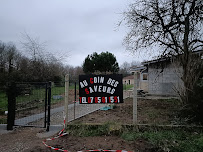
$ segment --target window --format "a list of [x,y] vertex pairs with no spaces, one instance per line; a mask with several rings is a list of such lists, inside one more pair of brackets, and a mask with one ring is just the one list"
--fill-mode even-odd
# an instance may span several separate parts
[[144,73],[146,74],[143,74],[143,80],[148,80],[148,74]]

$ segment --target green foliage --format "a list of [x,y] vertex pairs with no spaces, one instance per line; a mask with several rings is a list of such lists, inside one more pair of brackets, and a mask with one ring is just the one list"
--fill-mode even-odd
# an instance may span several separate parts
[[203,150],[203,137],[202,139],[203,134],[202,132],[198,133],[197,132],[185,131],[181,129],[175,129],[171,130],[167,130],[153,131],[135,132],[131,131],[122,132],[124,133],[120,136],[124,139],[129,141],[133,141],[137,140],[142,139],[146,140],[154,146],[154,148],[159,149],[156,151],[164,151],[183,152],[198,152]]
[[95,51],[93,54],[89,55],[85,58],[85,60],[83,64],[83,71],[86,73],[92,73],[100,71],[101,72],[111,72],[115,73],[119,71],[119,68],[118,63],[115,56],[111,53],[107,52],[102,52],[101,54],[97,54]]
[[107,123],[103,125],[86,125],[78,124],[77,126],[77,124],[69,126],[68,127],[67,129],[70,134],[77,136],[85,137],[90,136],[99,136],[108,134],[108,132],[109,124]]

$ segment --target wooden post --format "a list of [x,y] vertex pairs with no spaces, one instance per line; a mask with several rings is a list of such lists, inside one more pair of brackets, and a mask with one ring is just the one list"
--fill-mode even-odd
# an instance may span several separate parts
[[135,70],[134,75],[134,87],[133,92],[134,90],[133,97],[133,124],[137,125],[137,73]]
[[68,103],[69,89],[69,76],[68,73],[65,77],[65,105],[64,107],[65,117],[66,115],[65,120],[65,127],[67,127],[68,121]]

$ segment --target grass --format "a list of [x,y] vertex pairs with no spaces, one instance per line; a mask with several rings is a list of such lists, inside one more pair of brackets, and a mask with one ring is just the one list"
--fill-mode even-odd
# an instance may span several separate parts
[[[45,88],[37,88],[36,90],[36,88],[32,90],[32,94],[28,95],[21,95],[17,96],[16,100],[18,104],[19,103],[23,103],[28,101],[37,100],[44,100],[45,98]],[[52,97],[52,103],[56,103],[61,101],[64,100],[65,87],[52,87],[51,95]],[[3,112],[7,110],[7,100],[8,100],[7,96],[5,92],[0,92],[0,109],[1,113],[3,110]],[[62,98],[58,99],[53,99],[53,95],[54,96],[57,95],[62,95]],[[69,85],[69,90],[75,89],[73,88],[76,86],[72,85],[70,87]],[[78,88],[78,84],[76,87]]]
[[123,90],[128,90],[134,87],[132,86],[134,85],[129,85],[123,84]]
[[[17,110],[24,110],[31,110],[29,109],[30,107],[37,108],[42,107],[44,106],[45,94],[45,88],[32,88],[31,91],[31,93],[26,95],[18,95],[16,98],[16,106]],[[65,87],[52,87],[51,95],[52,99],[52,104],[54,104],[64,100],[64,97]],[[0,115],[4,115],[4,111],[7,111],[8,107],[8,98],[6,94],[6,92],[1,91],[0,94]],[[62,95],[60,99],[53,99],[53,95],[54,97],[56,95]],[[0,123],[5,123],[6,119],[5,121],[2,117],[0,120]],[[37,100],[41,102],[31,102]],[[71,85],[70,89],[73,88]],[[18,107],[22,107],[19,109],[18,108]],[[34,104],[36,105],[33,105]]]
[[[52,99],[52,104],[59,103],[57,102],[64,101],[65,93],[65,87],[52,87],[51,93]],[[69,90],[74,90],[75,89],[75,85],[73,84],[69,86]],[[53,96],[59,96],[57,95],[61,96],[57,99],[54,99]],[[79,87],[80,86],[76,85],[76,89],[79,89]]]
[[108,123],[101,125],[86,125],[82,124],[78,123],[80,124],[68,125],[67,128],[67,132],[71,134],[72,135],[83,137],[94,136],[100,136],[104,135],[108,133],[109,124]]
[[33,89],[31,92],[31,94],[27,95],[22,94],[24,95],[18,95],[16,99],[17,103],[26,102],[26,101],[39,100],[43,100],[45,97],[45,88],[42,88],[38,89]]
[[[73,84],[72,83],[69,87],[69,90],[71,90],[75,89],[75,85]],[[79,85],[77,83],[76,88],[77,89],[79,89]]]
[[179,99],[173,98],[169,98],[171,99],[159,99],[160,101],[173,104],[178,105],[182,104],[181,103]]
[[0,118],[0,124],[7,124],[7,118]]
[[7,97],[5,92],[0,92],[0,113],[6,111],[7,109],[7,105],[8,105],[7,101]]
[[135,141],[141,139],[143,139],[147,141],[155,147],[159,151],[164,151],[183,152],[198,152],[203,151],[203,135],[202,131],[198,132],[188,131],[183,130],[185,129],[181,129],[175,128],[177,129],[168,130],[164,130],[164,129],[157,131],[151,131],[137,132],[129,131],[125,132],[120,136],[124,139],[128,141]]
[[[63,87],[52,87],[51,94],[51,98],[52,96],[51,100],[52,104],[59,103],[57,102],[64,101],[65,91],[65,87],[61,86]],[[58,98],[54,98],[54,96],[60,96]]]
[[81,137],[94,136],[101,136],[105,135],[107,136],[116,135],[121,138],[122,138],[127,141],[135,141],[133,142],[140,141],[145,141],[151,145],[153,150],[156,149],[157,152],[165,152],[169,151],[174,152],[198,152],[203,151],[203,133],[201,129],[171,128],[145,128],[144,130],[136,131],[135,132],[134,128],[121,127],[121,125],[114,123],[106,123],[102,125],[88,125],[80,124],[68,125],[67,132],[71,134],[72,135]]
[[[7,119],[4,115],[4,112],[7,111],[7,107],[8,105],[6,93],[2,91],[0,91],[0,124],[6,124],[7,123]],[[2,115],[4,116],[1,116]]]

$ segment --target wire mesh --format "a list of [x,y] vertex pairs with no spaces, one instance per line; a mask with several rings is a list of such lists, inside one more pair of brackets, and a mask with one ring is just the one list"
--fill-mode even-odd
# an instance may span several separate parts
[[65,82],[63,81],[61,82],[52,82],[51,91],[51,111],[50,124],[53,125],[62,125],[63,123],[63,116],[65,95]]
[[[76,83],[76,91],[75,88],[75,83],[70,83],[69,87],[68,112],[68,122],[72,124],[99,124],[110,123],[129,124],[133,124],[133,87],[123,91],[124,103],[116,104],[79,104],[79,96],[78,83]],[[166,96],[160,96],[150,95],[145,92],[144,94],[138,90],[138,124],[159,124],[163,125],[170,124],[177,124],[180,122],[177,118],[177,106],[179,101],[175,98],[170,97]],[[45,102],[43,102],[46,93],[45,86],[42,85],[38,86],[30,84],[25,86],[21,86],[21,90],[18,89],[18,95],[16,99],[17,100],[16,109],[16,119],[15,124],[32,125],[39,125],[43,126],[44,122],[44,107]],[[65,82],[53,82],[51,90],[51,125],[63,125],[64,116],[65,90]]]
[[46,93],[46,83],[17,83],[16,86],[16,104],[15,121],[15,125],[26,126],[37,126],[44,127],[45,125],[45,113]]
[[[88,115],[98,111],[103,107],[107,106],[109,105],[99,104],[79,104],[79,94],[78,83],[71,83],[69,84],[68,99],[68,119],[67,119],[69,123],[76,123],[81,122],[81,118],[82,119]],[[64,116],[63,118],[64,115],[63,110],[64,112],[65,94],[65,82],[59,82],[61,83],[54,82],[56,83],[52,83],[51,104],[51,125],[61,125],[63,124]],[[88,121],[84,120],[82,120],[82,124],[83,123],[88,123]],[[106,122],[108,119],[105,120],[105,121]],[[95,123],[99,123],[97,122],[95,121]],[[76,86],[76,91],[75,89]]]
[[132,102],[133,101],[125,99],[131,96],[132,98],[132,91],[128,92],[125,92],[123,93],[124,97],[124,103],[114,104],[78,104],[78,109],[80,110],[76,110],[76,115],[82,116],[80,117],[72,122],[72,123],[81,124],[100,124],[111,123],[128,124],[132,124]]
[[[133,87],[123,91],[124,103],[116,104],[82,104],[76,103],[75,120],[72,115],[73,111],[70,104],[69,107],[69,119],[71,123],[82,124],[102,124],[109,123],[124,124],[122,125],[129,124],[133,124]],[[162,125],[166,125],[181,124],[178,117],[178,113],[180,106],[180,102],[177,97],[168,96],[164,96],[150,95],[146,92],[142,92],[141,90],[137,90],[137,106],[138,124]]]

